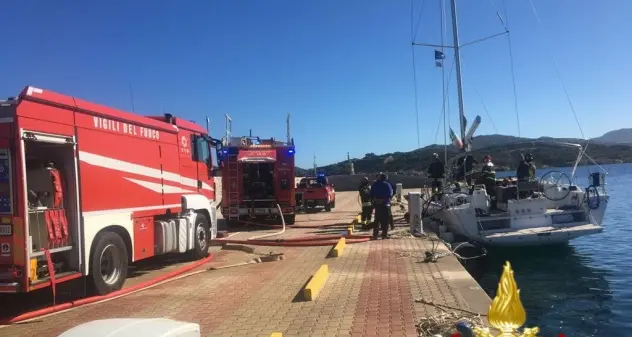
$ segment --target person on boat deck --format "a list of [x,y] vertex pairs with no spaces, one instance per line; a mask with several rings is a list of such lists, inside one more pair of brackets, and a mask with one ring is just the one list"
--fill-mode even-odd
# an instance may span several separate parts
[[536,169],[535,165],[533,163],[533,155],[530,153],[526,153],[528,154],[521,156],[523,157],[518,166],[516,174],[517,178],[519,182],[524,182],[529,181],[535,179],[535,175]]
[[373,206],[371,200],[371,186],[369,185],[369,181],[368,177],[362,177],[360,185],[358,189],[362,207],[361,220],[363,230],[366,229],[371,220],[373,211]]
[[443,186],[442,179],[444,178],[445,170],[444,165],[437,153],[433,153],[434,161],[430,165],[428,169],[428,174],[433,180],[431,184],[432,193],[434,194],[441,191]]
[[387,175],[382,173],[379,180],[375,181],[372,186],[370,193],[375,210],[375,226],[373,230],[373,239],[377,239],[380,228],[382,231],[382,238],[387,240],[388,236],[390,203],[393,196],[393,191],[391,185],[388,181]]
[[[525,155],[522,155],[522,159],[519,164],[516,173],[518,182],[525,182],[532,181],[536,179],[535,173],[537,169],[533,163],[533,156],[530,152]],[[519,199],[527,198],[531,192],[527,190],[519,190]]]
[[465,180],[468,186],[472,184],[473,166],[478,163],[471,154],[466,155],[466,156],[459,158],[458,163],[458,169],[455,177],[457,181]]
[[483,166],[481,170],[481,177],[482,182],[485,186],[487,194],[491,196],[495,196],[496,179],[496,175],[494,166],[491,160],[491,155],[485,155],[483,159]]

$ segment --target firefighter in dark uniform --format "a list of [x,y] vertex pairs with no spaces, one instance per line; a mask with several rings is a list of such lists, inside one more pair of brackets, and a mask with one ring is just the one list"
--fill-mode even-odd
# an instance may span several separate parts
[[524,182],[529,181],[535,179],[536,166],[533,163],[533,156],[531,153],[527,153],[520,162],[517,169],[516,176],[519,182]]
[[[532,181],[536,179],[536,167],[533,163],[533,155],[530,153],[526,153],[528,154],[522,156],[522,159],[519,164],[516,173],[516,175],[518,182],[527,182]],[[519,198],[523,199],[528,197],[530,193],[528,190],[519,190]]]
[[458,168],[456,173],[456,177],[455,177],[457,181],[461,181],[465,180],[468,186],[472,184],[473,166],[478,163],[472,155],[468,154],[458,159]]
[[438,192],[442,191],[443,184],[442,179],[444,178],[445,170],[443,162],[442,163],[439,156],[437,153],[433,153],[434,161],[430,165],[428,169],[428,174],[433,180],[431,184],[432,192],[434,194]]
[[372,199],[375,210],[375,226],[373,232],[373,239],[377,239],[380,228],[382,231],[382,238],[387,240],[388,236],[390,203],[393,196],[393,191],[391,185],[388,181],[388,178],[386,174],[381,174],[379,180],[373,183],[370,194]]
[[491,196],[495,196],[496,180],[496,175],[494,166],[491,160],[491,155],[485,155],[483,159],[483,166],[481,170],[481,176],[480,178],[485,186],[487,194]]
[[369,180],[367,177],[363,177],[358,190],[362,208],[361,220],[362,228],[367,229],[372,217],[373,210],[373,206],[371,200],[371,187],[369,184]]

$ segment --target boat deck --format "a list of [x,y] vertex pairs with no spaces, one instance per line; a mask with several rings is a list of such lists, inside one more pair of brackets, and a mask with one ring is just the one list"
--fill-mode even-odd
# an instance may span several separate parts
[[544,227],[528,228],[510,231],[504,231],[500,232],[496,231],[488,234],[482,231],[481,233],[486,241],[490,242],[510,242],[514,244],[521,241],[527,243],[534,241],[548,242],[553,243],[570,240],[580,236],[602,232],[603,227],[598,225],[592,224],[573,223],[562,226],[548,226]]

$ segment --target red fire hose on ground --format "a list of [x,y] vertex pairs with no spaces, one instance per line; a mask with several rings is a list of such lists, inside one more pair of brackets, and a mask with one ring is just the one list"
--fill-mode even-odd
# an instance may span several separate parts
[[345,237],[347,244],[366,242],[371,240],[371,236],[349,235],[344,236],[338,235],[330,235],[328,236],[322,236],[298,238],[286,239],[253,240],[217,239],[213,241],[217,243],[236,244],[241,244],[259,246],[274,246],[297,247],[304,247],[327,246],[335,245],[341,237]]
[[155,278],[111,293],[106,295],[98,296],[94,296],[44,308],[24,313],[6,320],[0,320],[0,325],[8,325],[46,315],[92,303],[123,296],[156,285],[161,282],[177,277],[206,263],[212,259],[212,255],[210,255],[204,259],[195,262],[168,273]]

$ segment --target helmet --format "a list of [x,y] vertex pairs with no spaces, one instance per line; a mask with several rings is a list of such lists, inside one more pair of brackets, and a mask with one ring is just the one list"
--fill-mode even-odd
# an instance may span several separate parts
[[525,156],[525,160],[528,162],[532,161],[534,158],[532,154],[531,153],[527,153]]
[[361,183],[365,184],[369,182],[369,181],[368,177],[362,177],[361,179]]
[[433,153],[433,157],[435,158],[439,158],[439,157],[438,153]]
[[381,173],[380,176],[380,180],[385,181],[389,178],[388,177],[387,174],[383,173]]
[[490,155],[486,155],[483,157],[483,161],[486,162],[491,161],[491,159],[492,159]]

